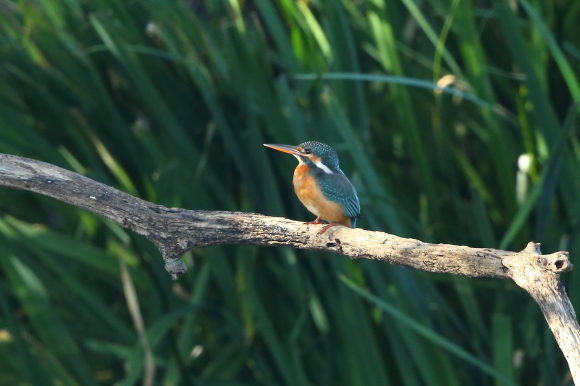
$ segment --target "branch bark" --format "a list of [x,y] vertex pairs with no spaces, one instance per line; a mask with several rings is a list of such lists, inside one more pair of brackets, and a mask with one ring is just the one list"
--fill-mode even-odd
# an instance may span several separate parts
[[335,226],[322,235],[317,234],[320,227],[286,219],[242,212],[206,211],[169,208],[148,202],[73,172],[42,162],[12,155],[0,154],[0,186],[36,192],[85,209],[147,237],[160,250],[167,270],[174,280],[186,272],[186,266],[179,258],[190,249],[222,244],[249,244],[267,246],[279,246],[321,251],[348,256],[353,259],[370,259],[424,271],[478,277],[511,279],[530,294],[539,305],[567,360],[575,383],[580,385],[580,329],[572,306],[559,279],[559,275],[572,269],[568,252],[558,252],[543,256],[538,245],[532,242],[521,252],[441,244],[430,244],[385,233]]

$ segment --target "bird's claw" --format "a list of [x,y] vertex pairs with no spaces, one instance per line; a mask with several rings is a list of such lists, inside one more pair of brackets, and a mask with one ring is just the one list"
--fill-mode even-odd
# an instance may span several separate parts
[[318,233],[320,235],[324,233],[330,228],[337,225],[341,225],[340,224],[336,222],[332,222],[322,228]]
[[321,217],[317,217],[314,221],[308,222],[303,223],[306,224],[325,224],[324,222],[320,221],[321,219]]

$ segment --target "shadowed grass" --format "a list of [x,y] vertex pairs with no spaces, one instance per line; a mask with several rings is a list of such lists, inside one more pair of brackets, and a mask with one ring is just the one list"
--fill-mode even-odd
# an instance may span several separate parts
[[[521,250],[529,240],[542,241],[545,252],[569,248],[573,262],[580,251],[576,240],[580,234],[578,110],[580,8],[573,1],[541,4],[522,0],[517,14],[506,0],[475,6],[471,2],[316,1],[113,1],[36,0],[0,4],[0,151],[57,164],[156,203],[193,209],[250,211],[307,221],[312,219],[293,194],[291,180],[295,159],[268,152],[261,143],[327,142],[339,152],[342,168],[357,188],[362,206],[361,227],[431,241]],[[183,257],[190,271],[176,283],[169,280],[158,252],[147,240],[81,210],[34,194],[0,189],[0,356],[0,384],[42,385],[47,378],[61,384],[141,384],[146,360],[122,290],[120,259],[132,279],[156,369],[155,384],[256,385],[430,385],[570,384],[567,367],[535,303],[511,283],[427,274],[381,264],[295,250],[224,245],[190,252]],[[578,273],[564,275],[573,303],[579,308]],[[441,89],[437,84],[443,75],[452,75],[452,85]]]

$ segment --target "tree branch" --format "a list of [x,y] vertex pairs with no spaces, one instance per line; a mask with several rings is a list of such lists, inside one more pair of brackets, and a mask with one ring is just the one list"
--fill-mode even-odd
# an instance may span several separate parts
[[0,186],[36,192],[85,209],[145,236],[157,246],[163,257],[166,269],[174,280],[186,272],[186,266],[179,258],[190,249],[222,244],[247,244],[267,246],[279,246],[321,251],[348,256],[353,259],[364,258],[435,273],[447,273],[467,276],[512,279],[537,301],[567,360],[576,384],[580,384],[580,331],[573,308],[559,279],[559,274],[573,269],[567,252],[558,252],[542,256],[538,244],[531,243],[521,252],[440,244],[430,244],[385,233],[337,226],[318,236],[320,227],[286,219],[242,212],[205,211],[168,208],[148,202],[73,172],[42,162],[12,155],[0,154]]

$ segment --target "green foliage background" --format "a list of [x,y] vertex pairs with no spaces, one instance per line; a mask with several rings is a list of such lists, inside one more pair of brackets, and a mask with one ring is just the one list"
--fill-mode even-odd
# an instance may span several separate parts
[[[530,239],[542,243],[544,253],[568,249],[576,265],[580,254],[580,172],[577,121],[580,96],[580,1],[494,0],[473,2],[465,0],[215,0],[199,1],[137,0],[5,0],[0,2],[0,152],[25,156],[58,165],[161,205],[193,209],[250,211],[307,221],[312,219],[293,194],[290,182],[295,159],[262,147],[264,142],[296,144],[309,139],[328,143],[340,152],[342,168],[358,188],[363,211],[360,227],[428,241],[521,250]],[[427,274],[367,261],[287,249],[228,246],[190,251],[184,258],[190,273],[172,283],[155,248],[140,236],[66,204],[28,192],[0,189],[0,385],[136,385],[331,385],[571,385],[568,367],[535,303],[511,282]],[[580,307],[580,273],[574,271],[562,277],[577,311]],[[442,92],[433,85],[447,74],[455,77],[453,85]]]

